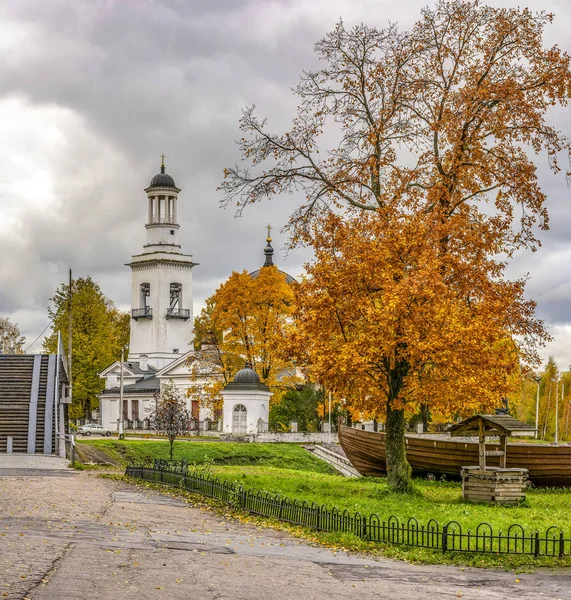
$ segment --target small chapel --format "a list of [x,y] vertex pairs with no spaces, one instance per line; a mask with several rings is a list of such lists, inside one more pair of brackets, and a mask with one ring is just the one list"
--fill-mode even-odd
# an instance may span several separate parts
[[[191,375],[189,364],[194,363],[194,384],[206,383],[212,375],[208,368],[200,369],[201,362],[212,364],[204,358],[212,349],[207,339],[199,351],[193,350],[193,311],[192,270],[197,264],[191,255],[184,254],[179,241],[178,202],[180,191],[171,175],[167,174],[163,155],[159,173],[154,176],[145,190],[147,201],[146,241],[142,253],[133,255],[127,266],[131,268],[131,313],[129,353],[123,364],[123,422],[142,422],[154,407],[163,385],[168,381],[174,383],[185,398]],[[99,374],[106,384],[100,396],[100,421],[103,426],[117,432],[120,418],[120,393],[121,361],[116,361]],[[198,400],[187,398],[188,408],[196,421],[205,422],[213,418],[211,409],[199,406]],[[264,253],[265,259],[261,268],[273,265],[273,251],[269,228]],[[239,382],[245,377],[246,368],[235,377],[236,384],[229,393],[229,398],[242,387]],[[294,281],[293,277],[281,271],[288,283]],[[247,412],[242,400],[238,412]],[[269,392],[263,407],[268,412]],[[261,273],[259,269],[249,274],[254,278]],[[258,375],[246,372],[246,379],[250,378]],[[227,419],[229,428],[232,417],[228,415]]]

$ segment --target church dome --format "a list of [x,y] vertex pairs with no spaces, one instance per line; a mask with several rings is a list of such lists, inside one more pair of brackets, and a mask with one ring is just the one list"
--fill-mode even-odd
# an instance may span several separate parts
[[[266,240],[267,244],[264,250],[265,259],[264,263],[261,268],[270,266],[274,266],[273,258],[274,250],[271,244],[272,240],[270,236],[270,226],[268,226],[268,236]],[[285,279],[287,284],[291,284],[296,282],[295,278],[281,270],[277,270]],[[249,274],[252,279],[257,279],[260,275],[261,269],[257,269]]]
[[176,188],[176,186],[173,177],[168,174],[164,172],[164,167],[162,167],[161,172],[155,175],[150,182],[149,187],[169,187]]
[[252,369],[250,364],[246,363],[245,367],[239,371],[235,376],[233,381],[234,383],[251,384],[260,384],[260,379],[257,373]]
[[160,173],[156,174],[150,181],[149,188],[156,187],[168,187],[177,189],[175,182],[172,176],[171,176],[165,172],[164,155],[162,155],[162,160]]

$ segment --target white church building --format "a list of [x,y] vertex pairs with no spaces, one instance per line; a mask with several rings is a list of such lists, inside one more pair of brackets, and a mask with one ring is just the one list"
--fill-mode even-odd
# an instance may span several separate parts
[[[176,384],[184,398],[190,384],[191,364],[195,374],[194,385],[208,381],[213,375],[204,364],[212,365],[212,361],[201,361],[202,356],[213,349],[205,343],[199,352],[192,350],[193,332],[193,317],[192,270],[195,265],[191,256],[183,253],[179,242],[178,197],[180,190],[171,176],[166,173],[163,156],[160,172],[154,176],[146,190],[148,205],[146,229],[147,240],[142,253],[133,255],[130,263],[132,284],[131,301],[130,343],[128,357],[123,363],[123,421],[142,422],[154,407],[163,384],[169,380]],[[231,386],[224,408],[225,432],[231,432],[232,427],[240,434],[251,431],[259,419],[267,422],[269,417],[269,394],[260,388],[255,391],[264,401],[249,402],[238,390],[245,385]],[[116,361],[99,374],[105,381],[105,387],[100,396],[100,422],[106,428],[117,431],[120,417],[120,388],[121,362]],[[210,409],[201,407],[197,399],[187,398],[188,407],[194,419],[204,422],[213,417]],[[273,265],[273,248],[268,234],[264,266]],[[252,369],[245,368],[238,375],[242,377],[259,379]],[[288,282],[293,281],[292,277],[283,272]],[[251,273],[252,278],[258,276],[259,270]]]
[[[165,173],[164,156],[160,172],[154,176],[146,189],[148,210],[146,227],[147,237],[142,253],[134,255],[128,265],[131,269],[131,316],[129,354],[123,365],[123,420],[139,421],[144,419],[152,408],[160,391],[161,382],[172,380],[184,396],[189,385],[190,371],[186,364],[194,351],[190,350],[193,337],[193,315],[192,270],[195,265],[191,256],[183,253],[179,242],[178,197],[180,190],[171,176]],[[120,417],[119,410],[121,362],[116,361],[99,374],[105,381],[105,388],[100,397],[101,424],[115,431]],[[196,419],[201,420],[211,417],[210,411],[189,400],[189,408]]]

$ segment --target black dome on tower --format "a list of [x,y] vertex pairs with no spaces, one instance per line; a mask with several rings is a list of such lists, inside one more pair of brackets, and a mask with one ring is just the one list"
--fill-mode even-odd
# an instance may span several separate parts
[[171,176],[165,172],[164,155],[163,156],[160,173],[156,174],[151,180],[149,187],[168,187],[178,189],[172,176]]

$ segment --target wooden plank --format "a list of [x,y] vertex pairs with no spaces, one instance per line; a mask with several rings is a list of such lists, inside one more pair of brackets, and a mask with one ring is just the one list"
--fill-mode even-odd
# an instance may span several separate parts
[[507,452],[507,436],[503,435],[505,436],[500,436],[500,450],[502,453],[500,456],[500,468],[505,468],[506,466]]

